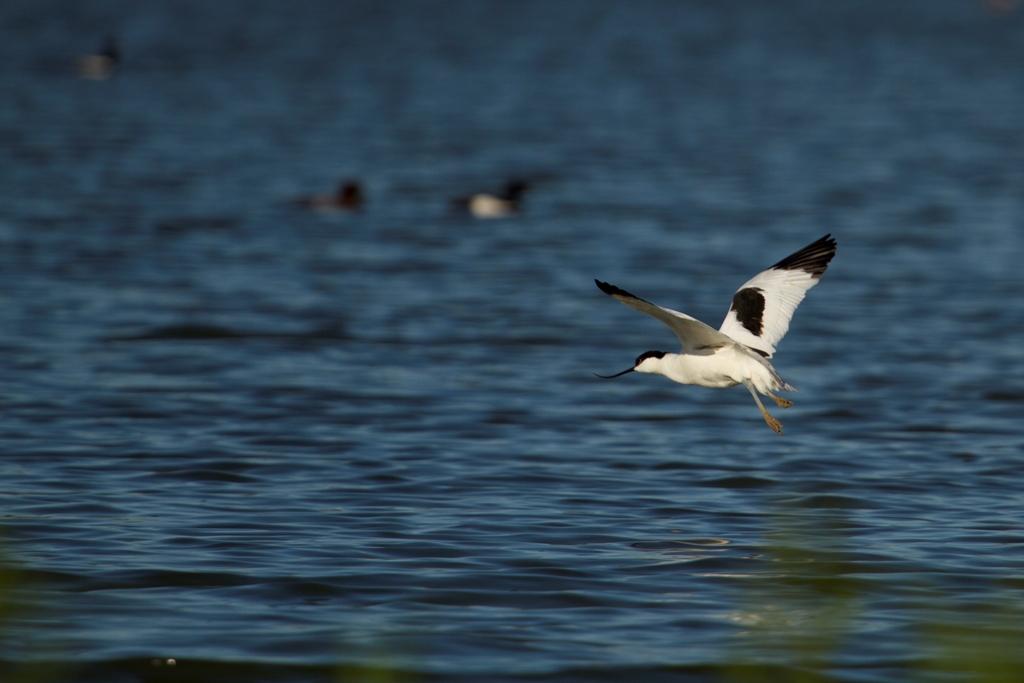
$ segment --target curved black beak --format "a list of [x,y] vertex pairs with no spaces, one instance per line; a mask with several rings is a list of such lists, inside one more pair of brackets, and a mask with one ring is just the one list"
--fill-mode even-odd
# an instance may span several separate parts
[[596,373],[592,373],[597,377],[605,379],[609,379],[617,377],[633,371],[635,368],[630,368],[619,373],[609,376],[603,376]]

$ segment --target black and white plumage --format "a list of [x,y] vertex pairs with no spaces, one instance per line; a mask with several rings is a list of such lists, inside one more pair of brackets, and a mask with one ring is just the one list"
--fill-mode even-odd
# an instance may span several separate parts
[[616,377],[631,371],[664,375],[677,383],[719,388],[744,384],[750,392],[769,426],[781,436],[782,424],[767,412],[756,393],[769,396],[782,408],[790,407],[793,403],[770,393],[777,390],[796,391],[780,377],[768,360],[775,354],[776,346],[787,332],[792,315],[808,290],[819,281],[836,252],[836,242],[829,234],[754,276],[737,290],[721,328],[716,330],[685,314],[655,305],[610,284],[595,280],[600,289],[613,298],[666,324],[680,340],[683,350],[678,354],[650,351],[638,357],[633,367],[605,378]]
[[485,219],[505,218],[512,215],[520,210],[523,195],[529,187],[528,183],[522,180],[511,180],[506,185],[502,193],[495,195],[487,193],[478,193],[468,197],[459,198],[452,200],[453,206],[467,211],[476,218]]

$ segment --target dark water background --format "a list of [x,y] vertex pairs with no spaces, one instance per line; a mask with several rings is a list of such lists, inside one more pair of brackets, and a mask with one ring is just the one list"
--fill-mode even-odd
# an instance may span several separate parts
[[[981,681],[1024,680],[1024,8],[1009,0],[702,2],[92,2],[3,0],[0,14],[0,679],[7,681]],[[675,349],[671,332],[599,293],[595,276],[718,326],[734,289],[752,274],[829,231],[839,239],[838,257],[797,313],[774,365],[798,390],[781,439],[767,428],[743,387],[716,391],[635,375],[604,383],[589,373],[619,371],[647,348]],[[522,214],[503,221],[474,221],[450,211],[449,197],[498,187],[512,176],[532,183]],[[358,214],[321,215],[289,206],[296,194],[328,191],[348,175],[363,181],[368,205]],[[125,54],[120,72],[103,83],[76,79],[72,63],[113,34]]]

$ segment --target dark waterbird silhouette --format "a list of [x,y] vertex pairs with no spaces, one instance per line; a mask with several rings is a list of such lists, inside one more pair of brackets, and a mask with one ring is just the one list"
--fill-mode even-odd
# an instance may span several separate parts
[[351,211],[360,209],[364,202],[364,196],[361,187],[357,181],[351,179],[341,182],[333,194],[307,196],[296,199],[293,203],[298,207],[318,211],[339,211],[346,210]]

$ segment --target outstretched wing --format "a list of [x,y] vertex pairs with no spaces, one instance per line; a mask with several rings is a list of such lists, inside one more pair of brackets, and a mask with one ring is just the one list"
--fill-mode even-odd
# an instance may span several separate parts
[[726,335],[687,315],[676,311],[658,306],[639,298],[628,292],[607,283],[595,280],[596,284],[604,293],[621,302],[664,323],[674,332],[681,342],[684,353],[694,355],[711,355],[718,349],[733,342]]
[[786,335],[791,317],[807,291],[818,282],[836,252],[836,240],[827,235],[777,263],[749,280],[736,292],[720,332],[769,358],[775,353],[775,345]]

